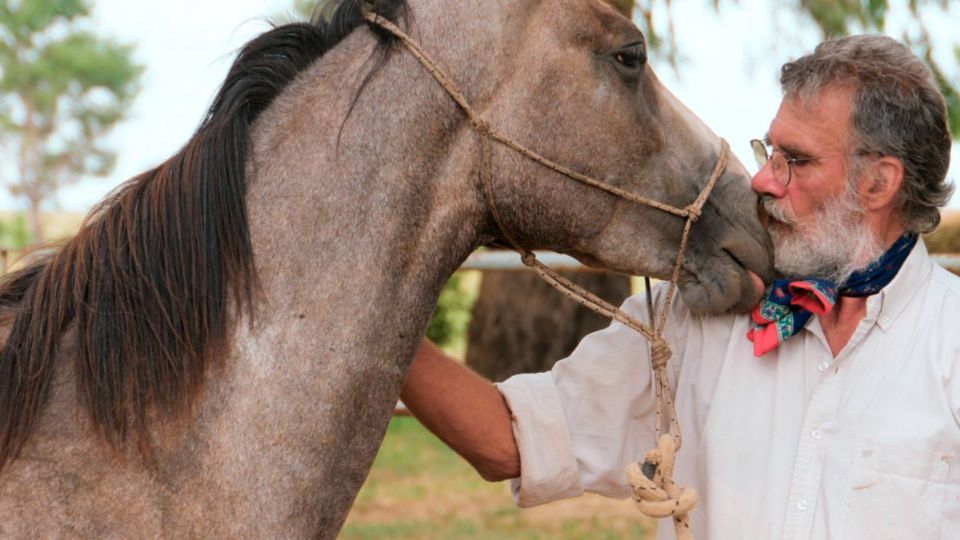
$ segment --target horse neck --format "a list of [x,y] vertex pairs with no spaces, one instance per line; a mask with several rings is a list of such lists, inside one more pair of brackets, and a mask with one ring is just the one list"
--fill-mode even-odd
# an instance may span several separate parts
[[[319,61],[265,112],[254,135],[255,156],[249,205],[257,264],[269,292],[293,300],[326,282],[363,284],[352,305],[360,310],[377,299],[390,305],[419,311],[424,321],[442,284],[477,245],[488,238],[491,220],[478,182],[479,160],[478,139],[465,115],[426,70],[401,46],[391,51],[383,66],[368,76],[379,57],[370,53],[376,42],[371,32],[362,28]],[[515,34],[503,21],[518,19],[488,2],[478,2],[476,10],[451,10],[445,2],[422,0],[411,2],[413,34],[466,92],[474,107],[481,111],[485,100],[494,93],[499,78],[497,56],[507,56],[510,45],[497,38],[500,32]],[[474,27],[477,16],[487,22],[487,28],[465,34],[464,27]]]
[[[480,241],[488,220],[482,196],[476,185],[476,137],[450,99],[405,51],[394,51],[379,71],[359,90],[372,63],[373,34],[360,29],[311,68],[266,110],[254,129],[248,203],[252,244],[264,294],[254,325],[238,325],[231,359],[224,372],[211,378],[200,416],[198,432],[211,440],[203,460],[217,480],[216,490],[256,494],[248,507],[224,510],[254,520],[259,516],[290,515],[289,506],[307,509],[296,516],[314,537],[316,523],[328,531],[338,529],[373,460],[411,360],[443,283]],[[428,28],[433,22],[420,18],[416,22]]]
[[476,184],[476,137],[448,97],[403,51],[394,51],[387,63],[360,89],[371,63],[366,54],[351,53],[351,49],[366,49],[371,40],[368,32],[358,32],[306,74],[266,112],[254,136],[255,154],[248,206],[257,267],[271,300],[301,300],[304,292],[329,284],[332,288],[353,289],[354,300],[342,299],[355,312],[378,302],[408,310],[431,305],[442,284],[477,244],[483,227],[483,200]]

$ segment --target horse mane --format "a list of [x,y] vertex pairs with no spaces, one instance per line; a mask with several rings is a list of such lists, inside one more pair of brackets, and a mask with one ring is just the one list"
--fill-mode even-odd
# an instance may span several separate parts
[[94,208],[75,237],[66,242],[61,249],[4,278],[0,284],[0,322],[10,331],[0,353],[0,469],[17,456],[36,427],[49,398],[64,335],[71,332],[79,406],[88,413],[95,430],[117,452],[136,434],[141,451],[149,453],[148,414],[176,418],[189,411],[200,392],[207,368],[223,363],[232,322],[229,307],[232,300],[237,315],[253,318],[260,289],[247,225],[245,165],[249,154],[250,127],[265,109],[299,73],[363,23],[362,6],[395,20],[405,6],[404,0],[321,0],[310,22],[277,26],[244,45],[196,132],[176,155],[157,167],[130,180]]

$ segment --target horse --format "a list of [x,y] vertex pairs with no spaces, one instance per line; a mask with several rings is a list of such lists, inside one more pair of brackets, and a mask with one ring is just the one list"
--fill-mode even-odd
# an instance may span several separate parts
[[[6,277],[0,286],[0,317],[4,333],[0,369],[0,537],[335,538],[377,452],[409,366],[444,282],[476,247],[511,238],[524,247],[553,249],[619,272],[668,277],[678,250],[683,220],[575,182],[498,144],[489,148],[491,202],[483,192],[481,139],[459,106],[397,39],[369,21],[369,13],[398,24],[435,58],[485,121],[553,160],[627,191],[681,207],[696,198],[719,157],[721,140],[661,85],[647,61],[643,35],[632,23],[599,0],[377,0],[338,0],[321,5],[311,22],[276,26],[243,46],[196,133],[168,161],[126,182],[93,209],[77,234],[55,252]],[[745,309],[757,299],[753,276],[771,277],[770,249],[744,167],[734,159],[720,178],[692,231],[679,280],[686,303],[702,311]]]

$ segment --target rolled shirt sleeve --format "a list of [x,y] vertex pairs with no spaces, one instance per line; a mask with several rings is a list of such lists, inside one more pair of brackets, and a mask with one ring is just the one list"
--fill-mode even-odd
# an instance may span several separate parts
[[[559,499],[577,496],[586,491],[622,498],[631,495],[624,475],[627,465],[643,458],[644,453],[654,445],[654,396],[648,343],[639,333],[617,322],[607,328],[586,336],[569,357],[557,362],[551,371],[546,373],[517,375],[498,385],[512,412],[514,433],[521,456],[521,477],[512,481],[511,486],[518,506],[528,507]],[[646,322],[645,296],[634,296],[621,307],[634,317]]]
[[511,480],[511,489],[519,507],[531,507],[554,500],[579,496],[583,491],[576,459],[574,455],[563,409],[552,372],[515,376],[497,386],[505,397],[512,412],[514,436],[520,451],[521,461],[521,477]]

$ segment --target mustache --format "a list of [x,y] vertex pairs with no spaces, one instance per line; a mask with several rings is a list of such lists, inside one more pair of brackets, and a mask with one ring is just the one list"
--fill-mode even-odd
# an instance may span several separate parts
[[796,224],[796,218],[788,213],[786,209],[782,207],[779,200],[769,195],[761,195],[760,200],[760,205],[763,211],[775,220],[791,226]]

